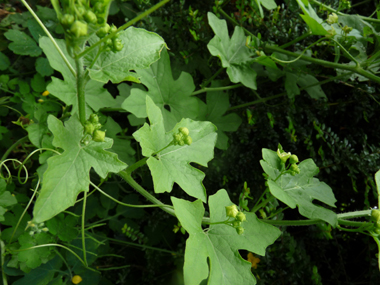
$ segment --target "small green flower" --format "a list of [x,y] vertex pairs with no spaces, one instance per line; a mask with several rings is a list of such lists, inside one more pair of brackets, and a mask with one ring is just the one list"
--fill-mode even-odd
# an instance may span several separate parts
[[94,130],[93,139],[94,141],[99,142],[104,142],[105,137],[105,133],[104,131],[96,130],[95,132]]
[[372,220],[378,222],[376,221],[380,221],[380,210],[373,209],[371,212],[371,216]]
[[242,235],[244,232],[244,228],[242,227],[237,227],[236,230],[239,235]]
[[292,176],[293,174],[293,176],[300,173],[300,170],[297,164],[293,164],[289,167],[291,168],[289,169],[291,173]]
[[291,153],[281,152],[280,153],[280,149],[278,149],[277,152],[278,157],[280,158],[282,163],[285,163],[291,155]]
[[346,24],[342,29],[345,34],[349,34],[353,29],[352,27],[348,27]]
[[299,161],[298,157],[297,156],[293,154],[293,156],[292,154],[289,158],[289,163],[292,164],[300,162]]

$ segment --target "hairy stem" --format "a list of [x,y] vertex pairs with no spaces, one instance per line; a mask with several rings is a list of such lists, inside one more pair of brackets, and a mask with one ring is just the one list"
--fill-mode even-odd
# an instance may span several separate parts
[[197,95],[206,92],[214,92],[227,90],[239,88],[240,87],[244,85],[240,84],[237,84],[235,85],[222,87],[208,88],[203,88],[199,90],[192,93],[191,95]]
[[78,110],[81,124],[84,125],[86,121],[86,108],[85,91],[86,79],[85,81],[84,72],[83,59],[80,58],[75,60],[77,72],[76,80],[77,90]]

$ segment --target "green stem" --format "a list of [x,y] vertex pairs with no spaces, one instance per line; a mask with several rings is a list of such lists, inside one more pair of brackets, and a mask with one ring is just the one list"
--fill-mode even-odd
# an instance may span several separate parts
[[162,210],[163,210],[171,215],[176,217],[174,209],[166,207],[166,205],[164,204],[152,195],[142,187],[131,177],[130,173],[127,168],[127,170],[120,171],[118,174],[119,175],[132,187],[143,196],[154,204],[162,206]]
[[86,248],[85,233],[85,215],[86,205],[87,193],[85,190],[84,193],[83,205],[82,212],[82,221],[81,225],[82,241],[83,256],[84,260],[85,266],[88,267],[87,258]]
[[16,147],[24,142],[28,140],[28,136],[26,136],[16,141],[13,145],[9,147],[5,153],[3,155],[0,161],[1,161],[5,160],[15,147]]
[[[222,66],[214,75],[205,82],[202,85],[201,83],[202,88],[204,88],[209,85],[209,84],[215,77],[221,73],[224,69]],[[193,93],[192,95],[194,95]]]
[[1,238],[1,228],[0,231],[0,246],[1,262],[2,280],[3,285],[8,285],[7,281],[7,277],[4,270],[5,256],[5,244]]
[[371,211],[373,210],[364,210],[362,211],[358,211],[343,213],[337,215],[338,217],[338,219],[350,219],[354,218],[363,217],[371,216]]
[[124,30],[130,26],[131,26],[137,22],[150,14],[164,5],[171,0],[163,0],[149,9],[139,15],[130,21],[118,28],[115,32],[111,33],[105,37],[89,47],[74,57],[78,59],[90,52],[95,48],[102,43],[107,41],[109,39],[114,38],[115,35],[119,32]]
[[256,104],[265,102],[265,101],[281,97],[287,94],[286,93],[286,92],[283,93],[271,96],[257,100],[246,103],[229,108],[227,111],[230,111],[241,108]]
[[335,42],[343,51],[351,60],[355,62],[357,67],[361,66],[360,65],[358,61],[343,47],[340,43],[332,38],[330,39]]
[[[106,239],[113,242],[124,244],[137,247],[153,250],[159,251],[167,253],[174,255],[181,255],[176,252],[163,249],[139,244],[125,241],[116,239],[110,238],[107,237]],[[93,234],[94,236],[98,236],[98,237],[104,238],[104,236],[99,236],[97,234]]]
[[210,88],[203,88],[200,90],[196,91],[191,94],[193,97],[193,95],[197,95],[206,92],[214,92],[227,90],[239,88],[240,87],[244,85],[240,84],[237,84],[235,85],[222,87]]
[[259,209],[263,207],[268,203],[274,200],[275,198],[276,197],[272,196],[268,198],[259,204],[254,207],[251,211],[251,212],[255,212]]
[[85,89],[86,81],[84,75],[84,71],[83,60],[80,58],[75,60],[77,71],[76,81],[77,85],[77,91],[78,109],[80,121],[82,125],[84,125],[86,121],[86,106],[85,93]]
[[[311,62],[320,65],[331,68],[338,69],[346,70],[357,73],[367,78],[372,80],[377,83],[380,83],[380,77],[377,76],[371,73],[366,71],[362,68],[357,66],[351,66],[343,64],[336,63],[323,60],[314,58],[307,56],[301,56],[300,58],[305,61]],[[278,52],[286,55],[291,56],[296,58],[299,57],[299,54],[284,50],[278,47],[268,45],[264,47],[264,50],[268,52]]]
[[21,0],[21,1],[29,11],[35,19],[46,34],[50,39],[60,55],[75,78],[76,74],[76,73],[74,69],[58,45],[55,40],[39,18],[34,12],[25,0]]
[[[351,16],[351,15],[340,12],[318,1],[314,0],[309,0],[309,2],[316,4],[322,7],[331,12],[333,12],[337,14],[338,15],[347,16]],[[356,15],[359,17],[364,20],[368,21],[369,22],[380,23],[380,21],[379,19],[375,19],[359,15]]]
[[115,202],[121,205],[129,207],[137,208],[141,208],[158,207],[166,207],[174,209],[173,206],[164,204],[165,205],[143,205],[129,204],[121,202],[103,191],[101,189],[91,182],[90,183],[91,185],[104,195]]
[[141,167],[146,164],[146,160],[147,161],[149,157],[146,157],[129,166],[128,167],[125,171],[129,174],[130,174],[135,170]]
[[281,46],[279,47],[284,49],[302,40],[311,35],[313,34],[310,31],[306,33],[297,38],[292,41]]
[[16,93],[4,88],[0,87],[0,90],[2,90],[7,93],[9,93],[13,95],[16,95]]

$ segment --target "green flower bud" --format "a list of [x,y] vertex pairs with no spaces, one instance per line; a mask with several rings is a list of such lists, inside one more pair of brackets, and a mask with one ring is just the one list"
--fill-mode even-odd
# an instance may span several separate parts
[[233,225],[234,228],[240,227],[241,226],[241,222],[239,221],[235,221],[237,220],[233,221],[232,225]]
[[329,15],[326,21],[327,23],[331,25],[335,23],[338,23],[338,18],[337,14],[333,13]]
[[97,114],[91,114],[88,120],[90,122],[94,124],[97,124],[99,122],[99,118]]
[[97,130],[98,130],[103,126],[99,123],[95,123],[97,124],[93,124],[96,131]]
[[84,126],[84,130],[86,134],[88,134],[92,135],[95,130],[95,128],[93,124],[88,121],[87,120]]
[[371,216],[372,220],[376,222],[379,221],[380,221],[380,210],[373,209],[371,212]]
[[85,20],[89,23],[94,24],[98,23],[97,22],[97,17],[92,11],[88,10],[84,15]]
[[110,29],[110,26],[107,24],[106,24],[96,32],[96,35],[100,38],[101,38],[105,37],[108,33]]
[[94,130],[93,139],[94,141],[99,142],[104,142],[105,137],[105,133],[104,131],[96,130],[95,132]]
[[278,157],[280,158],[282,163],[285,163],[287,160],[291,155],[291,153],[281,152],[280,151],[278,148],[277,153]]
[[299,161],[298,157],[295,155],[291,155],[289,158],[289,163],[292,164],[300,162]]
[[113,33],[117,31],[117,28],[113,23],[110,29],[110,33]]
[[184,127],[180,127],[182,128],[179,128],[179,132],[183,134],[184,136],[188,136],[189,135],[189,131],[188,128]]
[[184,146],[185,143],[184,140],[181,140],[177,143],[181,146]]
[[192,138],[189,136],[187,136],[184,140],[185,144],[190,145],[192,144]]
[[64,14],[61,19],[60,21],[63,27],[66,28],[70,27],[73,23],[75,19],[73,15],[68,14]]
[[82,6],[78,6],[80,7],[77,7],[77,11],[76,9],[77,15],[81,17],[82,16],[86,13],[86,9]]
[[113,42],[113,50],[114,52],[121,51],[123,49],[123,45],[119,39],[115,39]]
[[290,171],[292,172],[296,172],[294,173],[298,174],[300,173],[300,170],[297,164],[292,164],[290,167]]
[[88,28],[87,23],[86,23],[79,21],[75,21],[72,25],[70,29],[70,32],[77,38],[81,37],[82,36],[86,36],[88,31]]
[[181,140],[182,142],[182,135],[180,134],[173,134],[174,145],[178,145]]
[[237,220],[241,222],[247,221],[246,220],[246,216],[243,212],[239,212],[236,217]]
[[113,43],[112,39],[107,39],[106,44],[108,46],[112,48],[113,47]]
[[236,230],[239,235],[242,235],[244,232],[244,228],[242,227],[237,227]]
[[104,12],[104,8],[105,8],[102,2],[101,1],[96,3],[95,4],[93,8],[94,12],[100,13]]
[[348,27],[347,25],[342,28],[342,29],[345,34],[349,34],[353,29],[352,27]]
[[228,217],[230,217],[235,218],[239,212],[236,205],[232,204],[234,205],[228,206],[225,207],[226,211],[227,218]]

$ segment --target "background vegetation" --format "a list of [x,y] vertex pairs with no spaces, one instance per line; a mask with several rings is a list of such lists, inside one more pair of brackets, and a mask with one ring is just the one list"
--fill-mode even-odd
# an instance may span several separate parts
[[[279,141],[286,150],[297,154],[300,159],[312,158],[320,169],[319,178],[332,188],[337,200],[337,212],[369,209],[377,205],[377,195],[373,175],[380,167],[380,127],[378,116],[380,109],[379,85],[362,78],[337,77],[333,69],[299,61],[286,67],[299,76],[312,75],[320,82],[329,81],[322,85],[315,96],[304,90],[292,98],[287,97],[285,78],[270,77],[266,68],[258,69],[257,91],[243,87],[229,90],[230,110],[236,112],[243,121],[234,133],[227,128],[228,145],[215,150],[215,158],[207,168],[200,167],[207,174],[204,183],[209,195],[224,187],[236,203],[246,183],[254,200],[259,198],[265,188],[260,161],[262,148],[276,149]],[[98,258],[89,256],[99,269],[129,266],[102,272],[102,277],[78,267],[76,273],[87,277],[92,284],[180,284],[186,235],[173,231],[178,221],[159,209],[126,209],[101,196],[92,195],[88,198],[86,216],[88,226],[103,220],[108,226],[96,228],[92,233],[98,238],[104,238],[104,244],[92,244]],[[256,1],[242,0],[218,1],[179,0],[170,2],[135,25],[160,34],[168,45],[174,79],[184,70],[192,75],[197,89],[221,69],[220,60],[210,55],[206,45],[215,35],[207,21],[207,12],[213,12],[221,18],[230,18],[268,44],[281,46],[305,34],[309,30],[300,16],[301,10],[295,0],[275,1],[279,8],[271,10],[264,9],[262,18]],[[17,1],[7,1],[1,4],[0,43],[0,151],[4,156],[22,161],[39,146],[28,137],[29,128],[43,120],[44,113],[66,114],[65,104],[52,95],[42,96],[52,76],[61,78],[60,74],[52,69],[37,43],[40,30],[28,11]],[[282,228],[283,234],[267,251],[266,256],[255,256],[261,260],[251,268],[259,284],[303,284],[313,282],[317,284],[378,284],[380,277],[376,256],[377,246],[368,236],[331,229],[328,225]],[[16,194],[18,203],[1,223],[1,231],[6,235],[33,193],[28,189],[36,187],[35,173],[42,158],[35,154],[26,165],[31,176],[25,185],[17,180],[17,170],[11,170],[14,177],[13,183],[8,185]],[[130,139],[135,127],[142,124],[141,120],[115,112],[119,108],[102,108],[98,116],[113,114],[112,118],[119,124],[114,139],[131,142],[119,152],[126,153],[120,158],[129,164],[142,158],[138,144]],[[117,0],[112,3],[109,22],[119,26],[160,1],[125,1]],[[60,239],[78,247],[81,242],[75,239],[81,222],[68,214],[62,214],[53,221]],[[52,34],[57,38],[63,38],[63,32],[49,1],[29,1],[32,6]],[[117,199],[132,203],[145,201],[116,176],[110,176],[103,186]],[[365,1],[348,6],[347,1],[323,1],[323,3],[346,13],[368,16],[379,9],[378,1]],[[336,55],[333,46],[317,45],[311,50],[317,58],[334,62]],[[109,83],[104,86],[116,100],[128,95],[131,85],[124,83],[117,85]],[[318,36],[308,36],[287,49],[295,52],[302,50],[318,40]],[[139,181],[146,189],[152,190],[153,186],[148,169],[143,167],[138,171]],[[22,269],[14,268],[6,272],[15,284],[27,276]],[[285,205],[272,203],[260,214],[269,216]],[[15,47],[15,36],[25,36],[24,45],[31,47],[24,54],[23,47]],[[301,218],[297,211],[288,209],[283,216],[284,220]],[[214,78],[222,82],[229,82],[228,74],[223,70]],[[367,55],[379,49],[378,38],[373,36],[374,43]],[[320,18],[326,18],[329,12],[314,6]],[[69,211],[80,214],[82,206],[79,202]],[[186,197],[185,193],[176,188],[173,193],[177,197]],[[68,264],[74,266],[76,261],[67,255]],[[228,26],[231,36],[234,26],[230,20]],[[170,198],[163,195],[160,199],[168,203]],[[197,96],[206,101],[206,92]],[[270,101],[260,99],[280,95]],[[30,219],[30,215],[23,220],[23,225]],[[249,253],[241,251],[245,259]],[[379,24],[373,23],[378,32]],[[16,147],[7,152],[17,142]]]

